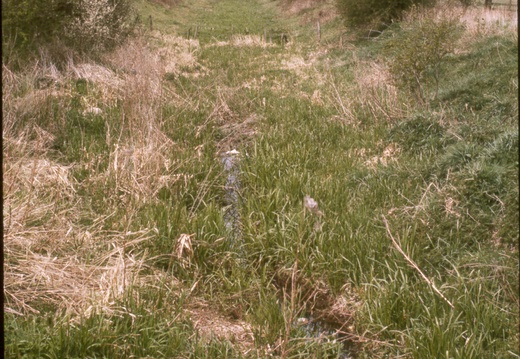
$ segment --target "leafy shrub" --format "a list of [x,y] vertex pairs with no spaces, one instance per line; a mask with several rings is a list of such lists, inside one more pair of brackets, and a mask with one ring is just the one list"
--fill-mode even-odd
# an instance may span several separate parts
[[51,43],[57,39],[64,41],[67,45],[82,52],[88,52],[107,49],[117,44],[128,34],[131,29],[129,20],[132,14],[131,0],[81,0],[77,1],[67,0],[2,0],[2,30],[4,35],[2,41],[4,49],[9,44],[20,50],[31,50]]
[[442,62],[447,55],[453,52],[455,46],[462,33],[460,23],[457,18],[443,17],[438,19],[433,16],[423,16],[418,12],[412,15],[413,20],[401,25],[391,38],[386,41],[383,52],[385,61],[388,65],[391,76],[398,87],[407,89],[422,103],[427,102],[427,85],[433,86],[435,93],[434,97],[437,97]]
[[355,0],[337,0],[337,7],[340,13],[345,19],[348,26],[359,27],[378,25],[386,23],[389,23],[394,20],[399,20],[404,12],[409,9],[412,5],[432,5],[436,0],[367,0],[363,1]]
[[35,41],[45,41],[58,34],[63,28],[65,23],[70,20],[74,13],[74,6],[72,1],[62,0],[2,0],[2,27],[3,37],[12,39],[18,45],[22,45],[26,46]]
[[77,3],[77,16],[73,17],[65,26],[68,40],[74,47],[83,51],[100,50],[104,50],[110,48],[119,43],[128,35],[131,30],[129,19],[132,13],[132,9],[129,0],[83,0]]

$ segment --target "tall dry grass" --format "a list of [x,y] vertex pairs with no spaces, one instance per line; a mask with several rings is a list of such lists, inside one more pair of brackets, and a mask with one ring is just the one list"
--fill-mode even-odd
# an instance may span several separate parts
[[338,120],[351,126],[356,126],[360,125],[364,118],[370,117],[376,121],[394,122],[405,117],[412,109],[410,104],[404,100],[403,96],[390,80],[390,75],[388,70],[384,63],[375,61],[368,61],[354,57],[352,63],[354,77],[352,83],[346,83],[335,81],[332,73],[328,76],[326,96],[327,103],[336,108],[338,115]]
[[[87,313],[93,310],[113,311],[115,303],[130,291],[131,286],[151,284],[146,276],[140,275],[148,259],[140,244],[154,235],[154,227],[131,231],[130,226],[135,212],[141,204],[151,201],[160,188],[183,178],[181,174],[175,172],[176,164],[171,160],[176,146],[161,130],[164,100],[163,80],[167,65],[163,57],[139,38],[105,57],[101,63],[69,61],[60,69],[44,55],[34,63],[17,72],[4,65],[2,73],[3,147],[4,199],[5,311],[21,315],[38,312],[44,307],[76,313]],[[87,116],[93,113],[106,118],[106,133],[107,153],[88,153],[78,162],[62,164],[52,147],[56,139],[64,129],[73,98],[79,96],[81,111]],[[89,204],[89,198],[79,194],[79,188],[103,188],[105,207],[101,213],[95,212]],[[119,228],[106,229],[105,223],[123,206],[126,213]],[[75,180],[74,171],[79,168],[87,170],[92,174],[82,185]],[[74,84],[80,79],[88,84],[88,90],[80,95],[75,91]],[[99,164],[108,160],[108,166],[101,171]],[[118,200],[120,193],[124,193],[125,202]],[[92,219],[85,224],[84,218]]]
[[[340,120],[351,125],[359,124],[360,114],[369,114],[372,118],[391,122],[405,117],[414,110],[412,105],[400,92],[398,88],[392,84],[392,79],[387,67],[383,61],[364,60],[357,58],[353,58],[354,76],[353,87],[350,83],[348,86],[329,80],[328,98],[330,103],[335,107],[340,115]],[[440,2],[436,7],[430,8],[413,9],[403,19],[402,26],[425,18],[452,19],[458,20],[463,28],[463,34],[454,52],[464,52],[470,45],[483,38],[493,36],[507,36],[518,42],[518,16],[517,12],[504,9],[486,9],[482,7],[462,7],[452,2]]]
[[518,38],[518,12],[505,9],[487,9],[480,7],[470,7],[463,12],[460,18],[461,22],[465,25],[467,40],[471,41],[477,37],[498,36],[504,36],[513,37],[517,42]]

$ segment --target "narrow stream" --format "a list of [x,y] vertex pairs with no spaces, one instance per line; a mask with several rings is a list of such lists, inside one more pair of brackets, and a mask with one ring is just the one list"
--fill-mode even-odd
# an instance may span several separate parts
[[241,233],[239,213],[239,192],[240,188],[239,175],[239,157],[240,153],[235,150],[231,150],[224,153],[221,160],[224,166],[224,170],[227,175],[225,187],[225,196],[224,221],[229,237],[230,243],[230,247],[238,253],[242,253]]
[[[224,221],[227,232],[228,232],[230,248],[241,256],[243,253],[243,249],[241,239],[242,234],[240,224],[239,202],[240,182],[240,169],[239,165],[240,159],[240,153],[236,149],[225,152],[221,157],[221,161],[224,167],[224,170],[227,175],[225,187],[225,194]],[[311,315],[307,318],[300,318],[299,322],[294,325],[302,325],[308,338],[318,339],[324,336],[340,339],[332,326],[324,322],[314,319]],[[342,359],[352,359],[350,352],[348,343],[344,343],[344,349],[339,358]],[[246,257],[242,256],[241,260]]]
[[[298,319],[299,325],[303,326],[307,338],[317,339],[323,337],[334,338],[339,341],[342,338],[337,333],[332,324],[319,320],[315,320],[312,316],[300,318]],[[347,341],[343,341],[343,350],[338,358],[341,359],[353,359],[354,357],[352,354],[352,344]]]

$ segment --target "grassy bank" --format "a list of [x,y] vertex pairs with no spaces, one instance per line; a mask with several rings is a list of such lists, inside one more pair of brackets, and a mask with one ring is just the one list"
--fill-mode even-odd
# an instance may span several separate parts
[[[375,40],[361,39],[346,31],[329,2],[206,0],[189,1],[136,2],[142,20],[152,17],[152,31],[144,20],[141,35],[99,61],[71,61],[59,68],[43,56],[38,63],[16,72],[3,65],[5,357],[180,357],[185,358],[290,357],[339,358],[346,353],[355,358],[504,358],[518,356],[518,43],[516,23],[505,13],[449,8],[460,38],[434,71],[429,67],[421,75],[422,97],[397,82],[387,53],[393,39],[404,43],[423,18],[416,13]],[[238,204],[229,202],[228,175],[221,158],[232,149],[238,150]],[[231,233],[225,215],[231,205],[238,208],[237,232]],[[441,7],[424,17],[448,16]],[[319,43],[316,31],[318,20],[323,32]]]

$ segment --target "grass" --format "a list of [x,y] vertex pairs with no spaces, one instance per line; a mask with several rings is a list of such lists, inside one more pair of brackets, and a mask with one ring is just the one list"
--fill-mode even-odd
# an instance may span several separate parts
[[[457,18],[465,23],[461,41],[441,63],[438,94],[419,105],[405,88],[395,86],[382,53],[386,39],[362,40],[352,38],[331,11],[332,1],[310,6],[297,2],[199,0],[192,2],[136,2],[142,20],[152,15],[154,27],[97,62],[76,60],[58,68],[42,56],[39,63],[17,72],[3,65],[4,230],[6,357],[147,357],[228,358],[277,356],[284,358],[343,358],[346,351],[355,358],[411,357],[416,358],[489,358],[518,356],[518,163],[517,44],[516,25],[503,13],[471,8]],[[239,242],[225,224],[227,193],[222,154],[233,149],[239,150]],[[317,18],[322,20],[322,41],[318,44],[315,28]],[[434,93],[433,84],[425,84],[426,93]],[[280,42],[282,32],[288,35],[288,43]],[[313,208],[306,196],[318,203]],[[405,26],[414,26],[411,16]]]

